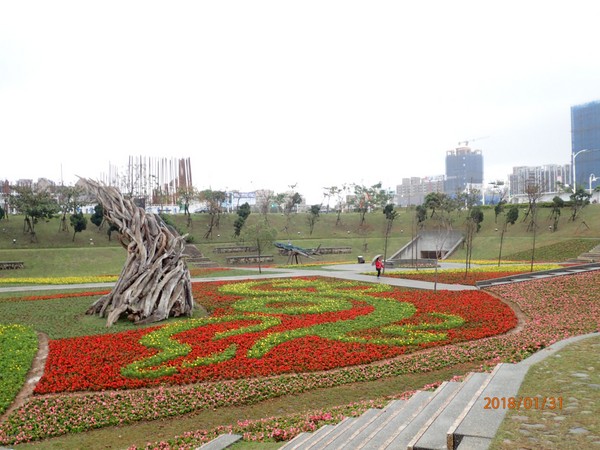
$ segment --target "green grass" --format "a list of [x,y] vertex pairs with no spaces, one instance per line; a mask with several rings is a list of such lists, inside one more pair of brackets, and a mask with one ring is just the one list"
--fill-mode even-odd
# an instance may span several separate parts
[[[11,216],[9,220],[0,220],[0,261],[25,261],[25,269],[0,271],[0,278],[16,276],[22,277],[104,275],[119,275],[125,260],[126,252],[115,237],[110,241],[104,232],[99,233],[94,225],[89,224],[89,229],[77,235],[72,243],[72,233],[58,232],[58,220],[39,223],[36,229],[38,243],[30,243],[22,231],[22,216]],[[289,220],[283,215],[271,214],[268,218],[270,225],[278,231],[277,240],[285,242],[289,240],[295,245],[306,248],[323,247],[351,247],[352,254],[318,255],[313,259],[301,258],[304,263],[356,262],[359,255],[368,260],[385,250],[385,217],[379,210],[366,215],[366,226],[359,227],[359,214],[342,214],[342,225],[336,226],[336,214],[323,214],[315,227],[313,234],[309,235],[306,214],[292,214]],[[562,214],[557,232],[548,230],[549,209],[540,208],[535,254],[536,261],[563,261],[589,250],[600,242],[600,204],[586,206],[577,221],[571,223],[567,210]],[[218,264],[226,267],[226,254],[214,253],[215,247],[241,244],[233,236],[233,224],[236,214],[225,214],[211,239],[203,239],[208,219],[208,214],[195,214],[190,228],[186,228],[184,216],[171,216],[179,229],[189,234],[200,251]],[[485,215],[480,232],[474,237],[472,260],[497,260],[500,247],[500,234],[492,209],[484,209]],[[502,253],[503,259],[530,261],[533,244],[533,233],[527,231],[527,224],[520,220],[510,227],[505,234]],[[388,238],[387,255],[391,255],[410,241],[417,231],[414,226],[414,210],[401,209]],[[274,256],[274,265],[286,265],[289,257],[278,254],[278,248],[272,247],[263,252]],[[454,214],[453,227],[459,231],[464,228],[465,212]],[[450,257],[454,260],[465,260],[465,249],[460,249]],[[247,219],[250,224],[260,217],[254,213]],[[17,245],[12,245],[12,239],[17,239]],[[91,238],[95,245],[89,244]]]
[[[97,297],[77,297],[46,300],[16,301],[20,297],[27,297],[31,294],[4,294],[0,301],[0,324],[21,324],[30,326],[36,330],[48,334],[51,339],[67,338],[77,336],[112,333],[135,328],[135,325],[127,321],[119,321],[111,328],[106,328],[106,319],[85,314],[86,310]],[[49,296],[53,294],[46,292]]]
[[0,359],[0,415],[10,406],[14,399],[21,389],[26,380],[27,373],[32,364],[34,357],[36,356],[38,339],[36,332],[29,326],[23,326],[15,324],[9,324],[4,326],[0,324],[0,355],[3,355]]

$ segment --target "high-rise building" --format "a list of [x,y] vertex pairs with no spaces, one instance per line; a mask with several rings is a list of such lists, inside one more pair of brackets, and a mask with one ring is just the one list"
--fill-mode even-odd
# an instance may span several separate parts
[[529,189],[533,187],[541,194],[561,193],[561,185],[569,184],[571,178],[570,175],[571,168],[570,164],[562,165],[550,164],[541,166],[525,166],[513,167],[513,172],[509,177],[509,198],[517,197],[521,196],[526,197]]
[[402,184],[396,186],[395,203],[397,205],[403,207],[414,205],[419,205],[423,204],[427,194],[435,192],[443,192],[444,188],[444,176],[439,175],[422,178],[418,177],[404,178],[402,180]]
[[483,183],[483,158],[481,150],[473,150],[469,147],[459,147],[455,149],[447,151],[446,156],[446,176],[444,192],[449,195],[454,195],[458,193],[463,192],[469,187],[474,187],[480,189]]
[[[600,101],[595,101],[571,107],[571,118],[572,150],[571,159],[575,181],[576,185],[588,189],[590,184],[595,187],[600,179]],[[593,179],[598,176],[598,180]]]

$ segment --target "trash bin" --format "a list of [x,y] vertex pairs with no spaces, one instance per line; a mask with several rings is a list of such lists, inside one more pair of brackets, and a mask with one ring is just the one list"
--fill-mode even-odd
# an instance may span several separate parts
[[365,260],[363,256],[358,256],[358,263],[360,264],[364,264],[365,262]]

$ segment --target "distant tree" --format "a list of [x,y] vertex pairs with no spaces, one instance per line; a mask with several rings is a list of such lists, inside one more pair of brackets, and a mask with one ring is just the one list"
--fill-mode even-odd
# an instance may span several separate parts
[[[489,204],[496,205],[500,203],[506,203],[506,199],[508,195],[508,189],[503,181],[498,181],[491,183],[492,198]],[[498,196],[498,200],[496,200],[496,195]]]
[[309,212],[307,220],[308,221],[309,229],[309,234],[311,237],[316,223],[319,219],[319,217],[321,206],[320,204],[316,204],[311,206]]
[[326,213],[329,213],[330,207],[330,202],[333,196],[335,196],[337,192],[338,188],[336,186],[332,186],[330,187],[324,187],[323,190],[323,200],[322,204],[326,204]]
[[518,219],[519,209],[517,205],[512,205],[509,210],[505,214],[505,220],[504,220],[501,232],[499,252],[498,263],[498,267],[500,267],[503,244],[504,235],[507,230],[509,224],[514,225]]
[[291,223],[291,216],[292,212],[297,211],[297,205],[301,204],[303,200],[300,194],[294,191],[295,185],[289,186],[291,190],[287,193],[278,195],[277,198],[282,196],[280,201],[278,203],[282,207],[286,220],[284,230],[288,236]]
[[236,219],[233,224],[234,228],[234,236],[239,237],[242,229],[247,219],[251,213],[251,209],[249,204],[246,202],[239,207],[238,206],[237,213],[238,217]]
[[506,222],[512,225],[514,225],[518,219],[519,211],[519,209],[517,205],[512,205],[508,212],[506,216]]
[[76,234],[84,231],[87,227],[87,219],[82,212],[77,212],[77,213],[70,215],[70,223],[74,230],[73,237],[72,241],[74,242]]
[[498,217],[498,216],[504,212],[506,201],[502,199],[503,200],[498,201],[498,202],[494,207],[495,219],[495,223],[497,223]]
[[294,192],[286,198],[284,210],[284,214],[290,215],[296,208],[296,206],[302,204],[303,199],[302,198],[302,197],[298,192]]
[[112,239],[112,233],[115,232],[119,232],[119,227],[114,224],[109,222],[110,223],[108,228],[107,231],[108,240],[111,241]]
[[259,260],[258,265],[259,273],[262,273],[261,257],[268,248],[272,247],[277,235],[277,231],[269,225],[268,221],[267,221],[263,217],[251,226],[246,227],[244,235],[244,241],[256,244],[257,254]]
[[[474,188],[470,187],[464,191],[457,193],[455,196],[456,205],[455,208],[461,209],[464,207],[469,211],[476,205],[480,204],[481,195],[481,191]],[[443,199],[444,203],[448,201],[447,199]]]
[[348,191],[348,186],[344,184],[342,187],[332,186],[334,187],[325,188],[329,190],[330,196],[335,196],[336,202],[335,208],[337,216],[336,217],[336,222],[335,226],[337,227],[342,225],[341,220],[341,214],[343,210],[346,205],[344,194]]
[[446,201],[447,195],[443,193],[437,192],[431,192],[426,195],[424,201],[423,205],[426,210],[431,210],[430,218],[432,218],[436,215],[436,211],[439,211],[442,207],[443,203]]
[[584,187],[577,187],[576,191],[570,195],[570,199],[572,203],[572,208],[571,221],[575,221],[577,217],[583,208],[589,203],[591,195],[585,191]]
[[470,210],[469,217],[472,219],[476,226],[476,232],[479,232],[481,228],[481,223],[483,222],[484,218],[484,214],[482,210],[479,206],[475,206]]
[[551,213],[549,219],[553,221],[552,230],[553,232],[557,231],[559,219],[561,214],[561,210],[564,206],[565,202],[561,197],[555,196],[553,199]]
[[59,211],[59,207],[56,201],[49,191],[43,191],[35,192],[31,187],[23,186],[12,186],[13,194],[11,200],[11,205],[20,213],[24,215],[24,224],[23,233],[29,233],[31,242],[37,241],[35,230],[35,226],[39,220],[43,219],[48,220],[54,218]]
[[[383,213],[386,218],[386,224],[384,246],[384,252],[383,259],[384,263],[387,259],[388,240],[390,233],[392,229],[394,220],[398,217],[398,211],[395,210],[393,204],[388,204],[383,208]],[[383,273],[385,273],[385,263],[383,269]]]
[[422,204],[423,205],[417,205],[415,210],[415,214],[418,226],[421,228],[423,227],[423,224],[427,218],[427,208],[426,206]]
[[97,229],[100,230],[104,222],[104,212],[103,208],[101,204],[98,204],[94,206],[94,213],[90,216],[90,221],[99,228]]
[[368,212],[378,208],[383,208],[394,197],[388,192],[382,188],[382,183],[380,182],[369,187],[362,185],[354,184],[354,196],[352,203],[354,210],[360,214],[360,221],[359,226],[363,226],[366,220],[365,217]]
[[468,216],[466,222],[466,229],[465,238],[466,248],[465,271],[466,276],[471,265],[472,252],[473,248],[474,234],[479,231],[481,227],[481,223],[484,218],[483,212],[479,206],[472,206],[469,211]]
[[206,202],[210,219],[207,230],[203,238],[207,239],[212,238],[212,234],[215,228],[218,228],[220,223],[220,217],[223,212],[223,208],[222,206],[227,197],[226,193],[223,191],[215,191],[208,189],[200,192],[199,197],[200,200]]
[[57,197],[60,210],[61,218],[59,227],[59,231],[69,232],[66,216],[69,213],[76,213],[81,206],[79,199],[83,192],[79,187],[67,186],[61,186],[57,188]]
[[534,231],[536,224],[535,219],[537,215],[537,208],[539,199],[543,196],[543,189],[539,184],[535,183],[528,183],[525,188],[525,192],[527,196],[528,206],[524,216],[523,221],[527,221],[529,219],[527,231]]
[[261,190],[257,194],[256,204],[259,212],[263,217],[263,220],[268,222],[268,213],[270,212],[272,203],[274,203],[275,199],[273,192],[265,190]]
[[[273,196],[272,199],[271,203],[277,207],[277,211],[275,212],[284,212],[287,194],[285,193],[278,193]],[[271,205],[269,205],[269,210],[271,210]]]
[[189,208],[190,204],[194,201],[199,199],[200,194],[193,186],[187,187],[180,187],[177,192],[178,202],[182,205],[184,214],[186,218],[186,223],[189,228],[192,224],[192,218]]

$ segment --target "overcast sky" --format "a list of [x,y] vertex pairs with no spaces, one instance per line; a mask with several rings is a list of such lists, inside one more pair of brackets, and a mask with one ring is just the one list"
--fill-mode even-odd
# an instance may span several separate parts
[[293,183],[310,204],[320,202],[323,187],[351,183],[394,187],[404,177],[444,174],[446,152],[466,140],[472,148],[483,150],[485,180],[505,179],[514,166],[570,163],[570,106],[600,99],[600,60],[598,56],[600,1],[488,1],[248,1],[42,1],[0,0],[0,179],[45,177],[71,184],[79,175],[98,179],[110,165],[125,166],[129,155],[191,158],[194,185],[200,189],[273,189],[280,193]]

